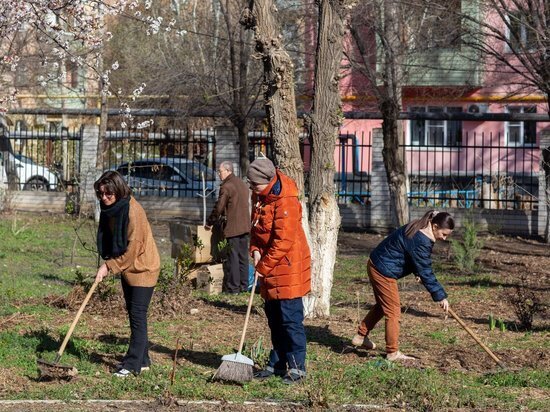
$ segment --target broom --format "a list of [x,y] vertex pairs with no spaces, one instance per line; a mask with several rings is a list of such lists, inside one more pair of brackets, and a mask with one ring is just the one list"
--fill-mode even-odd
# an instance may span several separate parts
[[256,272],[254,277],[253,286],[250,295],[245,320],[240,342],[237,353],[226,355],[222,357],[222,363],[215,373],[213,377],[214,380],[220,380],[238,383],[250,381],[253,377],[253,370],[254,362],[249,358],[241,354],[243,347],[251,310],[253,299],[258,277],[258,272]]

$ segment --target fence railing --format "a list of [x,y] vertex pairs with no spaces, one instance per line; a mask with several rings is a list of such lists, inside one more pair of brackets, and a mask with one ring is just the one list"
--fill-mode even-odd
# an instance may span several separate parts
[[404,145],[408,167],[410,189],[409,200],[413,205],[432,207],[459,207],[463,208],[480,207],[491,209],[533,209],[537,203],[538,191],[538,177],[540,153],[539,147],[532,145],[507,145],[502,134],[464,133],[460,146],[426,146]]
[[104,170],[116,170],[123,174],[136,196],[194,197],[203,194],[203,189],[211,196],[218,185],[214,168],[216,163],[215,154],[215,136],[213,130],[197,130],[165,129],[159,130],[140,129],[136,130],[108,130],[103,145],[103,152]]
[[[430,207],[459,207],[464,208],[479,207],[495,209],[534,209],[537,203],[540,148],[534,145],[519,146],[506,144],[504,134],[464,133],[460,140],[460,145],[447,146],[437,145],[417,145],[407,144],[401,146],[406,160],[409,180],[409,201],[412,205]],[[339,136],[334,153],[335,171],[335,189],[340,203],[356,202],[362,204],[367,204],[370,197],[370,180],[372,173],[372,135],[342,130]],[[267,153],[271,153],[270,141],[267,136],[251,138],[251,161],[257,154],[259,146]],[[301,150],[307,182],[311,155],[311,147],[307,136],[301,138]]]
[[[405,156],[409,178],[409,201],[413,206],[503,209],[534,209],[537,203],[540,148],[535,145],[510,145],[502,134],[464,133],[459,140],[461,144],[451,146],[406,144],[401,147]],[[213,129],[192,131],[180,129],[142,130],[108,130],[102,148],[103,170],[118,170],[125,174],[137,195],[178,196],[195,196],[202,192],[204,175],[206,191],[215,190],[218,184],[214,170],[217,164],[216,153],[216,137]],[[36,190],[56,190],[78,185],[81,157],[81,129],[72,130],[62,129],[58,131],[9,131],[10,154],[7,164],[10,174],[17,177],[16,185],[19,189]],[[340,203],[368,204],[371,191],[370,185],[372,174],[372,135],[342,129],[337,140],[334,155],[335,170],[334,181],[336,194]],[[272,140],[267,133],[250,132],[250,161],[263,152],[270,158],[273,154]],[[306,192],[309,178],[312,151],[310,139],[305,133],[300,136],[300,146],[306,177]]]
[[81,142],[82,134],[80,128],[72,130],[64,128],[59,130],[34,130],[30,131],[10,130],[2,134],[9,148],[3,152],[9,158],[1,160],[4,167],[4,179],[12,185],[21,190],[64,190],[76,185],[79,179]]
[[[334,159],[336,170],[334,178],[335,189],[339,203],[358,203],[366,206],[370,197],[370,182],[371,160],[372,138],[371,134],[342,132],[339,136],[335,150]],[[249,138],[250,156],[251,162],[262,152],[272,159],[273,151],[271,138],[267,133],[255,133]],[[311,142],[306,133],[300,135],[300,151],[304,165],[306,192],[308,187],[311,159]]]

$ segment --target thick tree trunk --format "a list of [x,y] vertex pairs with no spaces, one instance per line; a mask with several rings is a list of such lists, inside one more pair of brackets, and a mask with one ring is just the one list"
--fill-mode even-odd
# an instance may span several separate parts
[[333,273],[336,256],[338,232],[341,220],[335,195],[334,176],[335,171],[334,158],[334,150],[342,119],[341,116],[342,110],[339,90],[340,66],[343,55],[344,19],[343,7],[345,0],[319,0],[319,9],[318,40],[316,58],[314,89],[314,100],[312,114],[310,120],[310,135],[312,146],[312,156],[309,186],[309,208],[312,261],[312,292],[304,301],[307,317],[328,317],[330,313],[330,298],[333,281]]
[[398,37],[402,31],[402,24],[397,5],[392,2],[386,2],[384,10],[383,31],[385,39],[383,72],[384,98],[379,101],[379,105],[383,118],[383,132],[384,144],[383,155],[394,213],[395,224],[399,226],[406,224],[409,220],[409,212],[407,192],[408,180],[405,153],[402,147],[403,137],[402,125],[398,118],[402,105],[402,92],[400,84],[403,76],[401,63],[396,56],[404,56],[400,52],[404,45],[403,40]]
[[383,156],[390,193],[391,202],[393,206],[394,214],[394,222],[397,226],[401,226],[405,224],[409,221],[409,211],[407,191],[408,183],[407,176],[405,152],[402,146],[403,134],[400,120],[398,120],[399,109],[391,102],[382,105],[383,123],[382,127],[384,142]]
[[294,70],[292,61],[281,43],[281,31],[276,18],[277,10],[273,0],[249,0],[249,7],[245,9],[241,18],[241,23],[248,29],[252,29],[255,34],[256,51],[262,59],[264,71],[264,105],[272,136],[275,161],[278,168],[295,180],[301,193],[304,193],[304,185],[303,164],[300,153],[294,87]]

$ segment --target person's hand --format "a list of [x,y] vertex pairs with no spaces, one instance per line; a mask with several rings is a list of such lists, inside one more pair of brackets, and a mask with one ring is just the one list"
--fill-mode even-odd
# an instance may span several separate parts
[[253,255],[254,263],[254,267],[256,267],[261,258],[260,252],[258,250],[254,250]]
[[99,283],[100,282],[108,275],[109,271],[109,270],[106,264],[104,263],[103,263],[98,270],[96,275],[95,282]]
[[448,300],[446,299],[444,299],[438,302],[440,306],[445,312],[446,313],[448,313],[449,305]]
[[255,276],[259,277],[257,278],[259,279],[264,277],[260,272],[256,271],[255,274]]
[[212,226],[208,225],[204,225],[204,229],[208,231],[210,231],[212,228]]

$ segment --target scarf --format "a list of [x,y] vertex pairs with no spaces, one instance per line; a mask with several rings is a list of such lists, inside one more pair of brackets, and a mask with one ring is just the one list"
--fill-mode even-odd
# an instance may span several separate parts
[[97,237],[97,243],[98,251],[103,259],[115,258],[122,255],[126,252],[128,244],[128,235],[129,207],[130,197],[119,200],[111,206],[106,206],[100,202],[101,211]]

